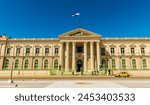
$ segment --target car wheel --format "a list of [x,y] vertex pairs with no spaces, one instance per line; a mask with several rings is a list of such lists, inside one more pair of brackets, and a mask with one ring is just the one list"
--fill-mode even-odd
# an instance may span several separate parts
[[120,75],[117,76],[120,77]]
[[129,75],[126,76],[129,77]]

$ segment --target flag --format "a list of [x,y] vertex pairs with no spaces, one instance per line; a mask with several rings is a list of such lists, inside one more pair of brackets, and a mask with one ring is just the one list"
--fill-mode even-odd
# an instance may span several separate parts
[[71,15],[73,16],[71,17],[78,16],[80,15],[80,13],[76,13]]

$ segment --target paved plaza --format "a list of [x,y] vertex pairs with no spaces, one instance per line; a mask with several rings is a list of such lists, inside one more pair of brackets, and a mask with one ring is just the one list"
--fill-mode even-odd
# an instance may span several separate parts
[[66,78],[68,79],[14,79],[14,83],[7,83],[8,79],[0,79],[0,88],[150,88],[150,79],[136,78],[106,78],[88,79],[78,78],[72,79]]

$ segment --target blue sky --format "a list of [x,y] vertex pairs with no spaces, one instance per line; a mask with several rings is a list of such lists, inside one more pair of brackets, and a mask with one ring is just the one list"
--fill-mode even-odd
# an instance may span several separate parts
[[104,37],[150,37],[150,0],[0,0],[0,34],[6,34],[11,37],[16,38],[49,38],[53,37],[54,38],[63,33],[77,28],[78,24],[77,17],[71,17],[71,14],[78,12],[80,12],[80,19],[81,27],[88,30],[95,32],[102,35]]

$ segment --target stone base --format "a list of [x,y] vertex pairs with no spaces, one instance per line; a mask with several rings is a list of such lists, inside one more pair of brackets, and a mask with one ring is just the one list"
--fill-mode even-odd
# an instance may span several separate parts
[[10,79],[6,82],[9,83],[13,83],[13,81],[14,80]]
[[63,75],[63,72],[61,71],[56,71],[56,75]]
[[67,71],[63,72],[63,75],[74,75],[74,73],[72,72]]
[[84,72],[83,73],[83,74],[88,75],[92,75],[92,72],[90,71],[86,71]]
[[82,75],[82,73],[80,72],[74,72],[74,75]]

